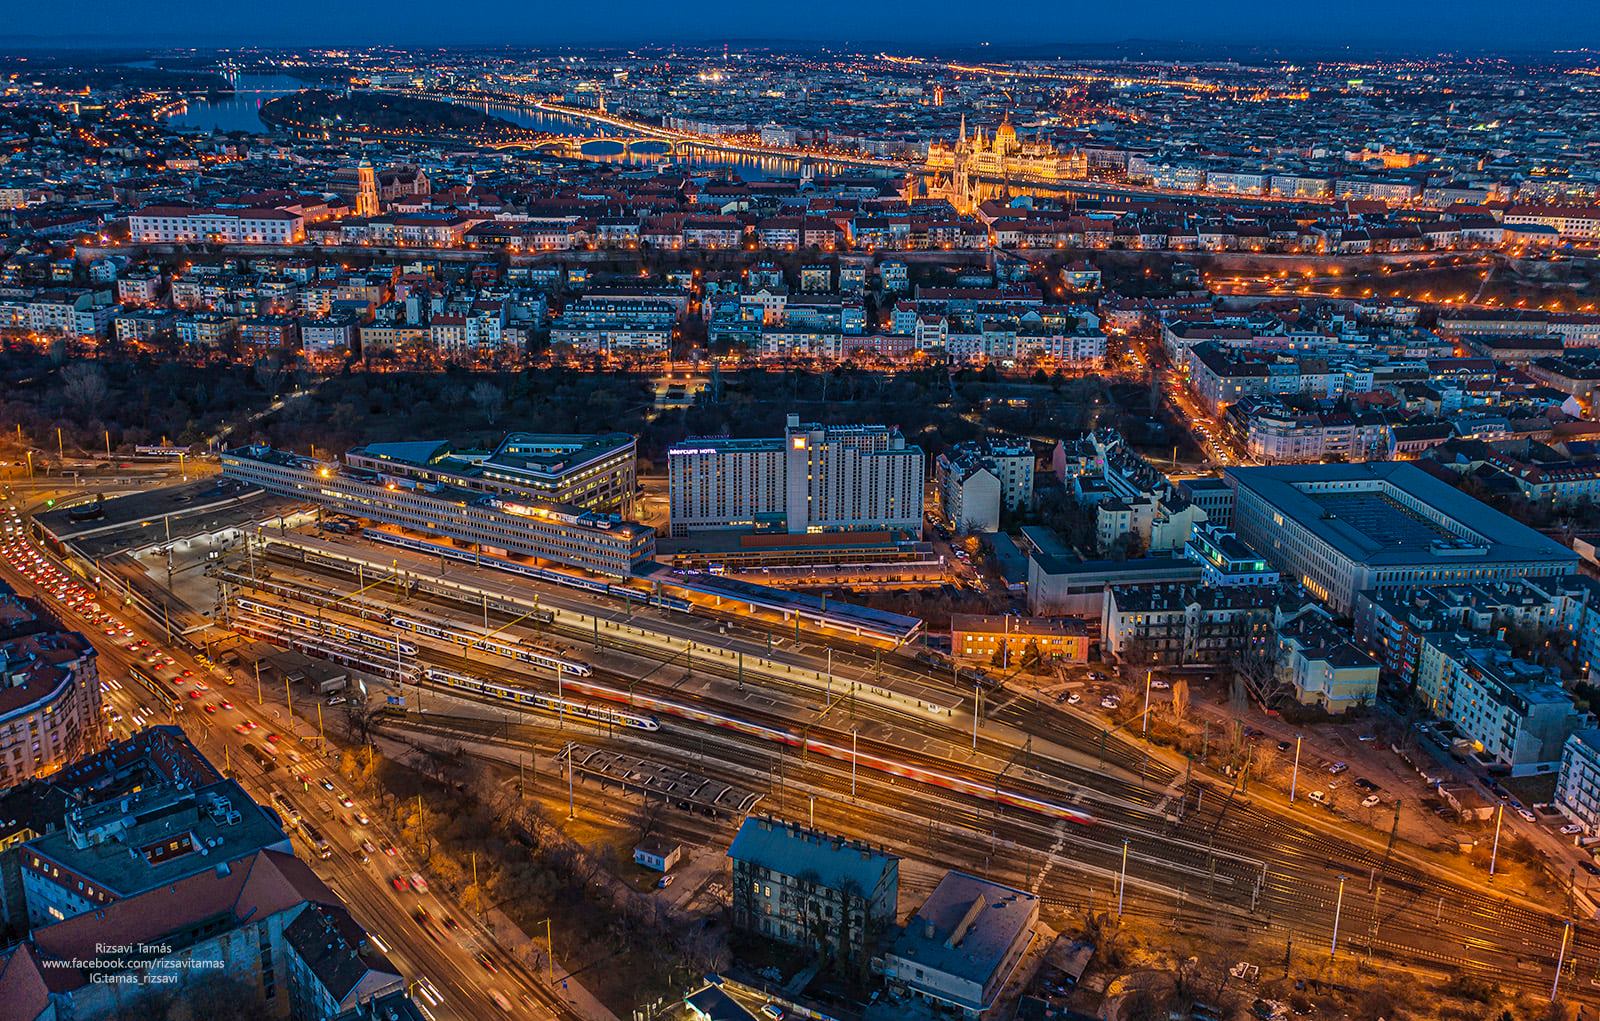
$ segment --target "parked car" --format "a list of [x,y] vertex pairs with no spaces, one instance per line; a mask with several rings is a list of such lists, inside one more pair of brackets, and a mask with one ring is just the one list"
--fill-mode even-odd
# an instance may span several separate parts
[[1370,794],[1362,800],[1361,805],[1364,808],[1372,808],[1377,806],[1381,800],[1377,794]]
[[1328,767],[1328,772],[1334,775],[1338,775],[1347,771],[1349,767],[1347,763],[1342,761],[1336,761]]
[[1319,804],[1327,804],[1327,796],[1322,790],[1313,790],[1308,795],[1309,799]]
[[1560,827],[1559,832],[1564,835],[1576,835],[1583,832],[1583,825],[1576,823],[1570,823]]

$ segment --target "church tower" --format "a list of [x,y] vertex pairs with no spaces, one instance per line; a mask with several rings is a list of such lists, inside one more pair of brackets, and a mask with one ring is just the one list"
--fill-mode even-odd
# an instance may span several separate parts
[[379,211],[379,198],[374,169],[369,159],[363,158],[357,168],[358,184],[355,207],[356,216],[369,217],[377,215]]

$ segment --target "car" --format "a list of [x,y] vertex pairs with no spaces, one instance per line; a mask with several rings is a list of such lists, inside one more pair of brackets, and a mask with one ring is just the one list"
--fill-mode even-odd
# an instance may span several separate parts
[[482,967],[490,973],[498,973],[499,968],[490,956],[485,952],[479,951],[475,956]]
[[1532,811],[1525,808],[1516,808],[1516,813],[1527,822],[1536,822],[1537,820],[1535,815]]
[[785,1012],[782,1007],[772,1003],[766,1003],[760,1009],[760,1014],[771,1021],[783,1021],[785,1016]]
[[355,811],[354,818],[357,823],[362,826],[366,826],[370,825],[370,820],[363,812]]
[[192,700],[198,700],[204,693],[204,688],[196,688],[189,690],[188,697]]
[[1310,800],[1319,804],[1327,805],[1327,796],[1322,790],[1313,790],[1307,795]]
[[397,857],[398,853],[397,848],[391,844],[385,846],[384,851],[385,855],[392,857]]
[[1579,863],[1580,867],[1590,875],[1600,876],[1600,867],[1590,860],[1585,860]]
[[1151,680],[1151,687],[1157,690],[1165,690],[1170,688],[1170,683],[1164,679],[1156,678]]
[[664,875],[657,881],[656,886],[657,888],[664,889],[671,885],[675,877],[669,874],[668,875]]
[[321,778],[318,782],[324,789],[330,792],[335,790],[334,784],[329,780],[325,778]]
[[179,676],[186,678],[193,677],[193,671],[189,669],[184,669],[180,671]]
[[1076,705],[1081,703],[1082,699],[1080,693],[1074,692],[1068,696],[1067,701],[1068,705]]
[[1106,696],[1101,699],[1100,704],[1104,709],[1116,709],[1120,704],[1118,699],[1113,696]]
[[1369,743],[1375,741],[1375,735],[1368,733],[1370,734],[1364,734],[1358,735],[1357,740],[1363,743]]
[[396,874],[391,879],[391,884],[396,892],[406,892],[409,888],[409,884],[406,877],[401,874]]
[[460,923],[451,915],[446,914],[441,917],[442,923],[447,930],[455,931],[460,928]]
[[1056,694],[1054,701],[1058,704],[1066,702],[1069,696],[1068,692],[1064,691]]
[[273,733],[268,733],[265,737],[268,742],[274,744],[280,743],[281,739],[280,735]]
[[351,809],[355,808],[353,800],[346,795],[338,797],[339,804],[347,809]]
[[1331,764],[1328,768],[1329,773],[1335,775],[1339,775],[1347,771],[1349,767],[1348,764],[1342,761],[1338,761]]
[[1575,835],[1583,832],[1583,825],[1576,823],[1570,823],[1560,827],[1559,832],[1564,835]]
[[208,702],[204,704],[203,709],[205,713],[213,715],[217,712],[217,706],[213,703]]
[[228,700],[222,700],[219,707],[226,710],[234,710],[234,705]]
[[1293,747],[1293,743],[1286,740],[1279,740],[1276,745],[1279,752],[1289,752]]
[[370,840],[364,839],[359,844],[362,851],[367,854],[376,854],[377,852],[376,847],[372,844]]
[[1377,794],[1369,794],[1362,800],[1361,805],[1364,808],[1372,808],[1377,806],[1381,800]]

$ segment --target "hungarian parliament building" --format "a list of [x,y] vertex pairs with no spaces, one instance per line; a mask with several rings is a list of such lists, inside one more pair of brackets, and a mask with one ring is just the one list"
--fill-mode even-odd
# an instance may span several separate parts
[[1008,115],[996,129],[991,140],[980,129],[968,136],[964,117],[955,143],[933,142],[928,149],[927,170],[943,178],[944,190],[953,197],[976,194],[976,183],[980,180],[1023,183],[1032,182],[1044,183],[1086,179],[1088,162],[1082,152],[1074,150],[1063,151],[1044,140],[1021,141]]

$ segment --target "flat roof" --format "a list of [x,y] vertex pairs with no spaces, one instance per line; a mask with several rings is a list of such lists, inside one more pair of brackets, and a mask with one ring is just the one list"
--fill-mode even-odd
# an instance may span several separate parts
[[[1226,475],[1238,489],[1247,490],[1351,560],[1377,566],[1520,561],[1576,563],[1576,553],[1554,540],[1514,520],[1407,462],[1375,462],[1358,464],[1301,465],[1226,469]],[[1438,521],[1405,504],[1406,499],[1433,512]]]
[[169,524],[173,541],[232,527],[242,527],[287,513],[297,502],[268,493],[253,484],[222,477],[213,477],[192,482],[125,494],[105,494],[96,512],[93,499],[58,507],[34,517],[39,525],[60,541],[75,546],[87,556],[97,557],[165,542]]

